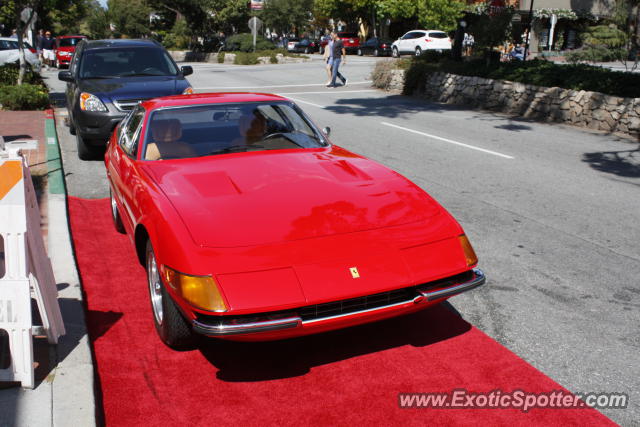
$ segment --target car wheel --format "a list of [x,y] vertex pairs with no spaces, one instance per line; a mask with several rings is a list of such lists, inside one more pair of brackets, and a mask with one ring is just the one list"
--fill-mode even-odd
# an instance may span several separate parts
[[80,160],[93,160],[95,156],[95,150],[90,147],[82,137],[76,132],[77,152]]
[[363,56],[363,53],[361,49],[358,49],[357,51],[357,55],[359,56]]
[[422,55],[422,49],[418,46],[417,48],[416,46],[415,52],[415,56],[417,57]]
[[167,292],[162,282],[159,268],[151,242],[148,239],[146,249],[146,262],[147,278],[154,323],[157,332],[162,341],[168,346],[175,349],[186,349],[191,348],[195,344],[196,338],[195,334],[190,327]]
[[373,55],[376,57],[377,57],[381,56],[379,55],[379,51],[380,50],[376,49],[373,51]]
[[118,232],[124,234],[125,230],[123,225],[122,220],[119,214],[116,201],[113,195],[111,188],[110,189],[110,199],[111,211],[113,222],[115,227]]
[[399,57],[399,53],[397,47],[393,47],[392,51],[392,55],[394,58],[398,58]]

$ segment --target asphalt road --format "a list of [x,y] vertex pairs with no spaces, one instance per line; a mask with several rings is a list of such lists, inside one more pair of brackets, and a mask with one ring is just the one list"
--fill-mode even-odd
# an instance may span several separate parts
[[[602,411],[621,425],[637,425],[640,415],[640,142],[571,127],[516,120],[500,115],[447,106],[372,90],[367,79],[375,61],[370,58],[350,57],[342,72],[350,79],[347,88],[325,89],[326,78],[320,58],[316,55],[311,63],[282,65],[244,66],[193,64],[195,72],[189,79],[197,91],[248,91],[275,92],[293,98],[321,127],[330,126],[333,143],[378,161],[410,178],[442,203],[462,224],[474,245],[490,281],[487,287],[450,299],[451,304],[470,322],[573,392],[625,392],[631,397],[628,409]],[[107,189],[102,162],[78,162],[73,139],[58,119],[58,127],[69,194],[80,197],[107,197]],[[62,87],[51,72],[49,81],[55,89]]]

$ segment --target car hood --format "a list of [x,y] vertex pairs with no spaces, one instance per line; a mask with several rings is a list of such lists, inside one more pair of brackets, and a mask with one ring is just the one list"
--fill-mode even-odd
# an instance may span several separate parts
[[195,243],[204,247],[240,247],[312,238],[377,229],[420,221],[437,214],[443,209],[422,190],[398,174],[374,162],[336,147],[323,149],[287,150],[232,154],[170,161],[145,162],[142,167],[154,179],[180,215]]
[[165,96],[180,94],[190,85],[184,77],[168,76],[141,76],[139,77],[127,77],[108,79],[86,79],[80,81],[80,91],[87,92],[93,94],[104,100],[135,99],[146,99]]

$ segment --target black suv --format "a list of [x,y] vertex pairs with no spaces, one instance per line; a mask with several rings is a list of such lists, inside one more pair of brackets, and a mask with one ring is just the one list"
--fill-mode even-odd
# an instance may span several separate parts
[[101,148],[105,146],[114,128],[140,101],[163,96],[192,93],[192,89],[185,77],[193,72],[191,66],[183,66],[179,68],[163,47],[153,40],[83,40],[77,46],[68,71],[61,71],[58,76],[60,80],[67,82],[66,97],[69,120],[70,132],[76,135],[79,158],[85,160],[95,158]]

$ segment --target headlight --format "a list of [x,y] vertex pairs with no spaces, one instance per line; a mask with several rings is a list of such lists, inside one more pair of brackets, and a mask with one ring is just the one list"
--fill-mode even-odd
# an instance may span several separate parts
[[194,92],[192,87],[189,87],[185,89],[182,94],[184,95],[193,94]]
[[100,99],[94,95],[84,92],[80,94],[80,106],[81,110],[88,111],[98,111],[102,112],[107,111],[107,109]]
[[166,266],[162,266],[162,274],[165,282],[183,298],[192,305],[198,308],[210,311],[221,312],[227,311],[227,307],[215,281],[211,276],[193,276],[184,274],[176,271]]
[[477,264],[478,259],[473,248],[468,239],[466,235],[462,235],[458,236],[461,245],[466,259],[467,266],[471,267]]

